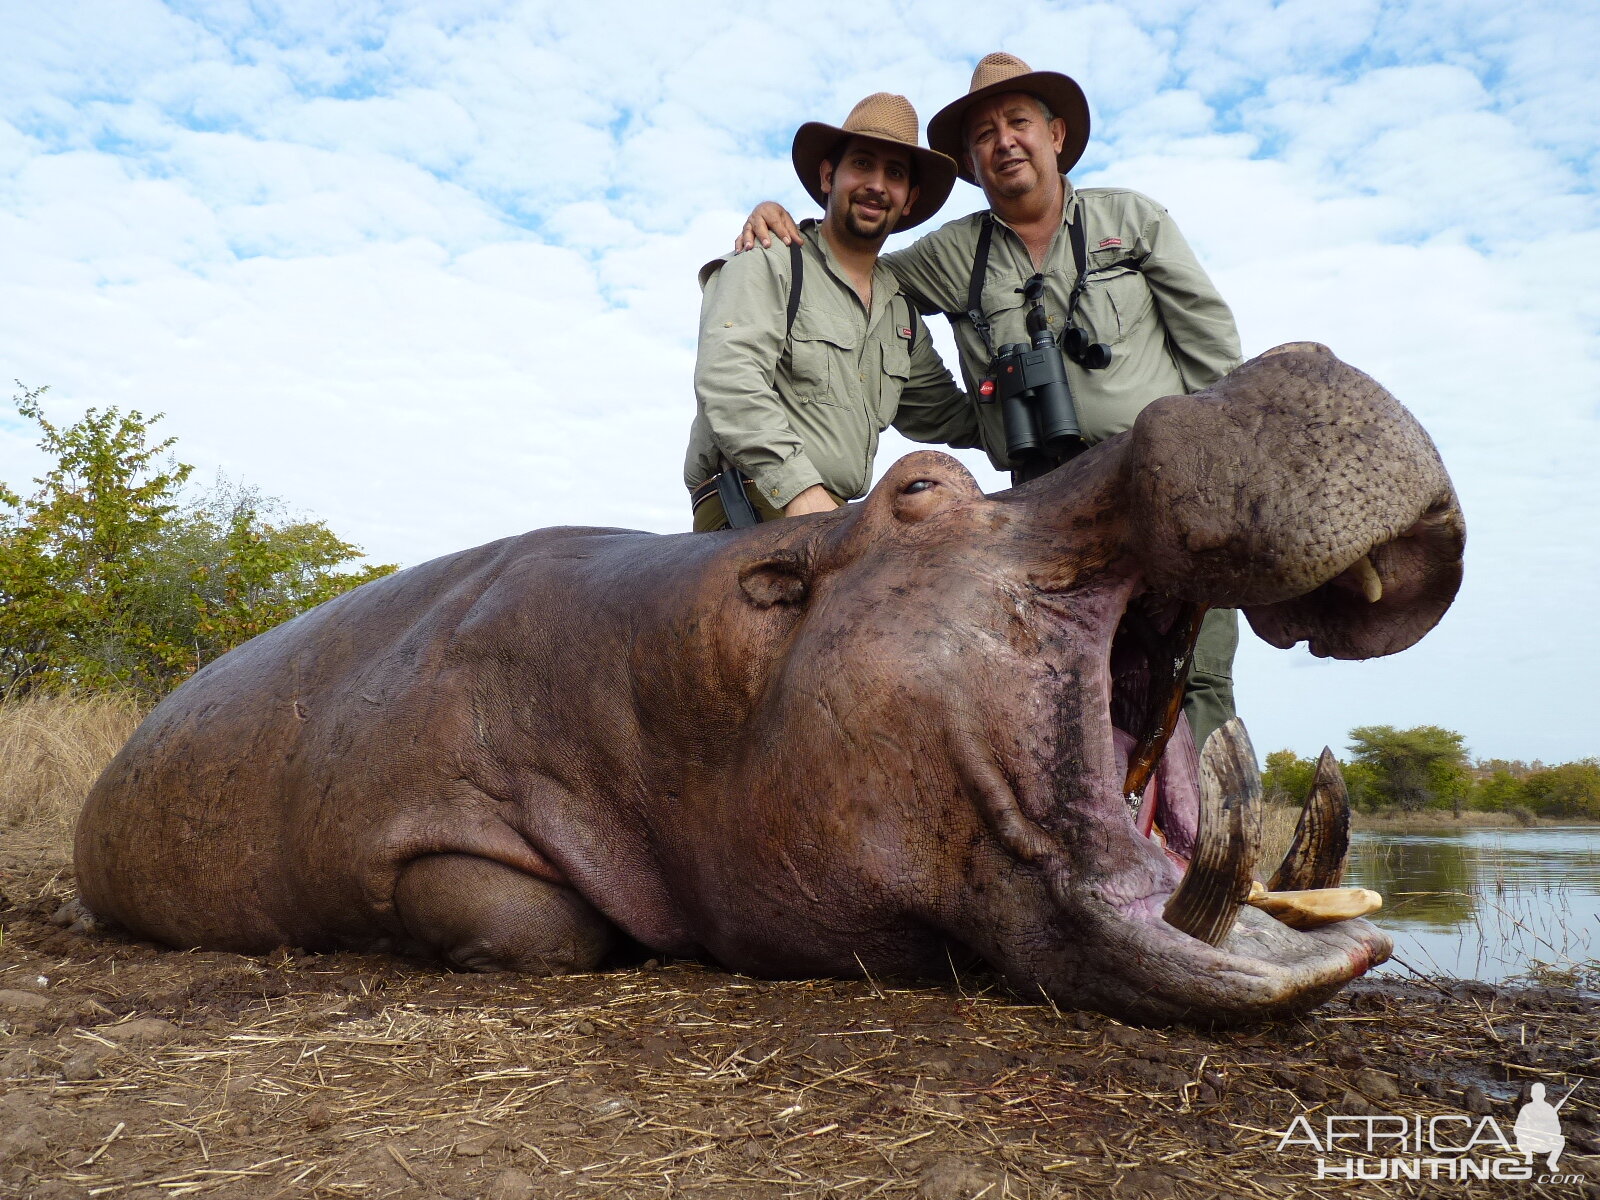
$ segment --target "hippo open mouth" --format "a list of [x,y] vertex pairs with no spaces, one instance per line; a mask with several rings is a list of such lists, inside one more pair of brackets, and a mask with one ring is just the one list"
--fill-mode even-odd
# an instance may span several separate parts
[[[1119,854],[1115,838],[1095,837],[1101,870],[1085,870],[1081,845],[1068,854],[1078,862],[1062,902],[1078,916],[1092,915],[1102,946],[1115,945],[1117,970],[1102,983],[1080,977],[1077,982],[1106,1008],[1134,1017],[1200,1019],[1225,1022],[1298,1012],[1389,957],[1393,945],[1387,935],[1358,918],[1377,906],[1375,893],[1339,888],[1349,847],[1350,801],[1332,752],[1324,749],[1288,851],[1264,884],[1255,878],[1261,849],[1262,789],[1255,754],[1242,724],[1234,719],[1213,733],[1197,755],[1183,711],[1185,686],[1206,605],[1145,590],[1133,582],[1108,642],[1102,696],[1121,803],[1094,805],[1104,820],[1116,822],[1143,847],[1143,853]],[[1440,518],[1431,511],[1392,542],[1371,549],[1297,603],[1302,611],[1328,612],[1331,605],[1375,606],[1383,600],[1386,583],[1374,561],[1384,564],[1392,589],[1413,602],[1420,587],[1406,575],[1408,545],[1427,541]],[[1272,629],[1273,616],[1251,611],[1252,620]],[[1304,632],[1290,618],[1274,634]],[[1056,821],[1045,821],[1053,834],[1067,833]]]
[[[1124,796],[1137,833],[1159,845],[1182,878],[1160,914],[1166,923],[1210,945],[1221,945],[1233,927],[1243,903],[1256,903],[1302,929],[1360,914],[1369,893],[1350,896],[1342,912],[1333,894],[1273,903],[1263,899],[1268,894],[1319,892],[1339,887],[1348,851],[1350,817],[1348,795],[1332,753],[1325,748],[1286,856],[1265,886],[1253,879],[1261,848],[1261,787],[1254,752],[1242,724],[1234,720],[1215,732],[1197,760],[1187,735],[1173,745],[1173,737],[1185,724],[1183,702],[1196,639],[1206,610],[1200,605],[1146,593],[1135,596],[1120,620],[1111,645],[1109,717]],[[1372,589],[1382,596],[1374,573]],[[1359,561],[1370,572],[1370,560]]]

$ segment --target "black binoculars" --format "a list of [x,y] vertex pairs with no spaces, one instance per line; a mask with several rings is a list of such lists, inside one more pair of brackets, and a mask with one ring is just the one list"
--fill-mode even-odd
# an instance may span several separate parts
[[984,402],[998,400],[1001,406],[1009,459],[1024,460],[1043,455],[1068,458],[1085,446],[1063,360],[1063,351],[1084,369],[1102,369],[1112,360],[1109,346],[1088,342],[1086,333],[1074,327],[1066,330],[1065,345],[1059,345],[1048,325],[1043,303],[1044,276],[1036,273],[1018,290],[1031,307],[1025,320],[1032,342],[1000,345],[981,390]]

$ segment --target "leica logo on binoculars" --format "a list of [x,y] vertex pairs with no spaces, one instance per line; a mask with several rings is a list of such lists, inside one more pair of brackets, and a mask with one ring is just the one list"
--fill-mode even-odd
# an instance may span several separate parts
[[980,390],[984,402],[1000,402],[1009,458],[1024,459],[1042,454],[1063,455],[1083,448],[1082,434],[1062,355],[1086,370],[1104,369],[1111,361],[1111,349],[1103,343],[1091,343],[1083,330],[1069,326],[1060,345],[1048,325],[1043,303],[1044,276],[1036,273],[1019,290],[1029,307],[1026,323],[1032,342],[1000,345]]

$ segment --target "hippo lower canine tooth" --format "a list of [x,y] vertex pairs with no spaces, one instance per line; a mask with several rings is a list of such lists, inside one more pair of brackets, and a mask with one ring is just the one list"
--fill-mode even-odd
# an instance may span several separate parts
[[1201,788],[1198,841],[1183,881],[1168,900],[1163,913],[1167,923],[1210,945],[1220,946],[1234,925],[1239,909],[1251,896],[1254,868],[1260,851],[1262,789],[1253,749],[1242,723],[1236,716],[1210,735],[1201,753]]
[[1267,886],[1269,892],[1324,889],[1338,887],[1342,879],[1349,847],[1350,810],[1348,792],[1338,765],[1330,749],[1325,747],[1319,756],[1312,784],[1302,808],[1290,847]]

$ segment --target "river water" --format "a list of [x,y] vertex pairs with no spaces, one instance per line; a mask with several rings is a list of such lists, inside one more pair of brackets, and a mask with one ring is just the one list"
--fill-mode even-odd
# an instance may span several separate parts
[[[1371,919],[1395,938],[1395,956],[1417,972],[1496,982],[1526,973],[1538,963],[1564,971],[1600,959],[1600,826],[1521,829],[1471,829],[1418,833],[1355,833],[1344,883],[1374,889],[1384,896],[1384,908]],[[1403,976],[1410,974],[1393,960],[1381,970]]]

